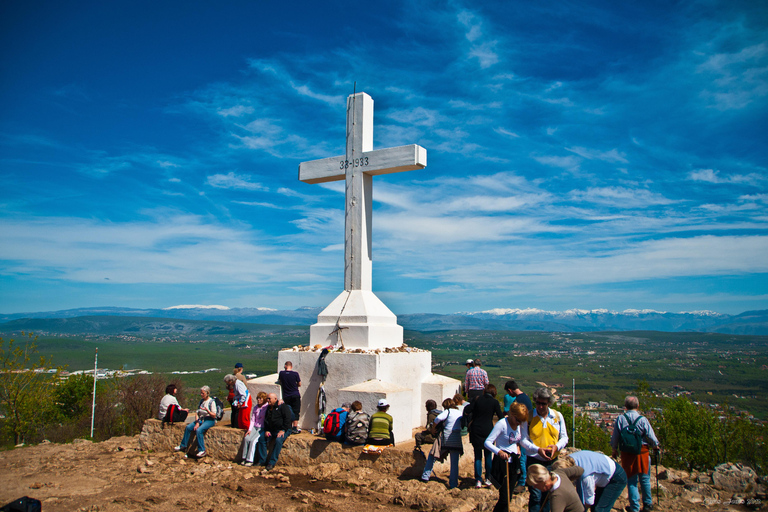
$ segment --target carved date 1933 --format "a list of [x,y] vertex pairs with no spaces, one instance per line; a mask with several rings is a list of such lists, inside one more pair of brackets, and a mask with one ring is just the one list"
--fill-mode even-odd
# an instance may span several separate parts
[[355,168],[356,167],[360,167],[369,165],[368,157],[362,157],[360,158],[356,158],[353,160],[344,160],[340,161],[340,169],[347,169],[351,167]]

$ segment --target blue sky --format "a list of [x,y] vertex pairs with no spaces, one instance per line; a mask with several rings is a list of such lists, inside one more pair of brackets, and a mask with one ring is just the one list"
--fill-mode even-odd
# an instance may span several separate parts
[[477,311],[493,308],[711,310],[726,313],[768,308],[768,5],[762,2],[433,2],[181,2],[2,1],[0,15],[0,313],[96,306],[157,307],[191,304],[281,308],[327,305],[343,288],[343,183],[309,185],[297,181],[298,163],[343,153],[346,97],[356,88],[375,100],[374,149],[416,143],[428,150],[427,169],[374,178],[374,290],[395,313]]

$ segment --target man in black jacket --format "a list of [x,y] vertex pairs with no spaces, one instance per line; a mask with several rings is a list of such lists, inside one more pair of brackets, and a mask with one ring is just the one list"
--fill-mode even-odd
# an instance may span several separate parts
[[[482,396],[476,398],[465,407],[463,413],[469,424],[469,439],[474,449],[476,487],[480,488],[484,484],[490,487],[491,483],[489,477],[491,472],[492,458],[492,452],[484,447],[484,443],[493,428],[493,420],[494,414],[499,420],[504,417],[500,405],[496,398],[497,388],[492,384],[488,384],[485,388]],[[483,458],[485,456],[485,463],[486,477],[484,482],[482,478]]]
[[[266,464],[266,470],[272,470],[276,464],[283,445],[291,432],[293,413],[290,406],[284,403],[280,404],[276,394],[270,393],[268,396],[268,408],[265,416],[263,429],[257,445],[258,459],[256,464]],[[272,453],[267,458],[268,444],[269,440],[274,440],[274,445]]]

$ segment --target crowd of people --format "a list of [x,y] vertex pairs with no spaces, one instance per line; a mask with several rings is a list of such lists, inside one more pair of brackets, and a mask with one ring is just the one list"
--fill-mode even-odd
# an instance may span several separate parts
[[[468,436],[474,455],[475,487],[496,486],[500,495],[493,512],[507,512],[511,495],[529,491],[528,512],[609,512],[626,486],[631,512],[649,512],[653,507],[650,483],[650,449],[658,449],[659,442],[648,419],[638,413],[639,400],[631,395],[625,399],[625,412],[616,419],[611,439],[612,456],[585,450],[564,454],[569,441],[564,415],[552,408],[556,399],[548,387],[539,387],[529,398],[512,379],[505,383],[503,401],[497,399],[497,388],[491,383],[479,360],[468,360],[464,391],[467,401],[461,393],[442,401],[441,410],[433,399],[426,400],[426,428],[415,435],[415,450],[423,454],[423,447],[431,445],[421,477],[424,482],[430,481],[435,461],[450,460],[448,488],[459,486],[459,461],[464,452],[464,436]],[[300,432],[298,422],[301,403],[299,375],[287,361],[278,381],[282,389],[282,400],[274,393],[258,393],[254,405],[242,374],[242,364],[238,363],[232,373],[224,378],[229,394],[232,426],[244,430],[241,465],[264,466],[270,471],[276,464],[283,446],[289,435]],[[386,399],[380,399],[372,416],[365,413],[361,402],[344,403],[323,417],[321,433],[329,440],[352,445],[386,446],[395,444],[392,416],[388,412],[390,405]],[[197,443],[197,458],[206,456],[204,433],[222,418],[221,403],[211,395],[207,385],[200,389],[201,398],[194,419],[186,425],[182,441],[174,450],[187,452],[194,435]],[[167,422],[185,421],[190,410],[181,408],[176,398],[177,388],[171,383],[160,403],[159,418]]]

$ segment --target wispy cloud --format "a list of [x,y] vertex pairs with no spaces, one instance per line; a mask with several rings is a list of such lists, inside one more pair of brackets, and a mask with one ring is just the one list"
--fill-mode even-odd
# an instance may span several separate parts
[[235,189],[253,191],[264,191],[269,190],[260,183],[250,181],[249,176],[241,175],[232,172],[225,174],[216,174],[207,177],[207,184],[215,188],[230,189]]
[[251,114],[254,112],[254,108],[250,106],[242,105],[236,105],[231,107],[218,110],[218,114],[223,117],[240,117],[246,114]]
[[573,200],[612,205],[623,208],[632,208],[656,205],[667,205],[675,203],[661,194],[644,189],[630,189],[622,187],[595,187],[584,190],[578,190],[572,191],[569,195]]
[[716,184],[742,184],[755,185],[759,183],[768,181],[768,177],[753,173],[746,175],[733,174],[725,176],[721,176],[719,170],[707,169],[698,169],[689,173],[688,177],[693,181],[698,181]]

